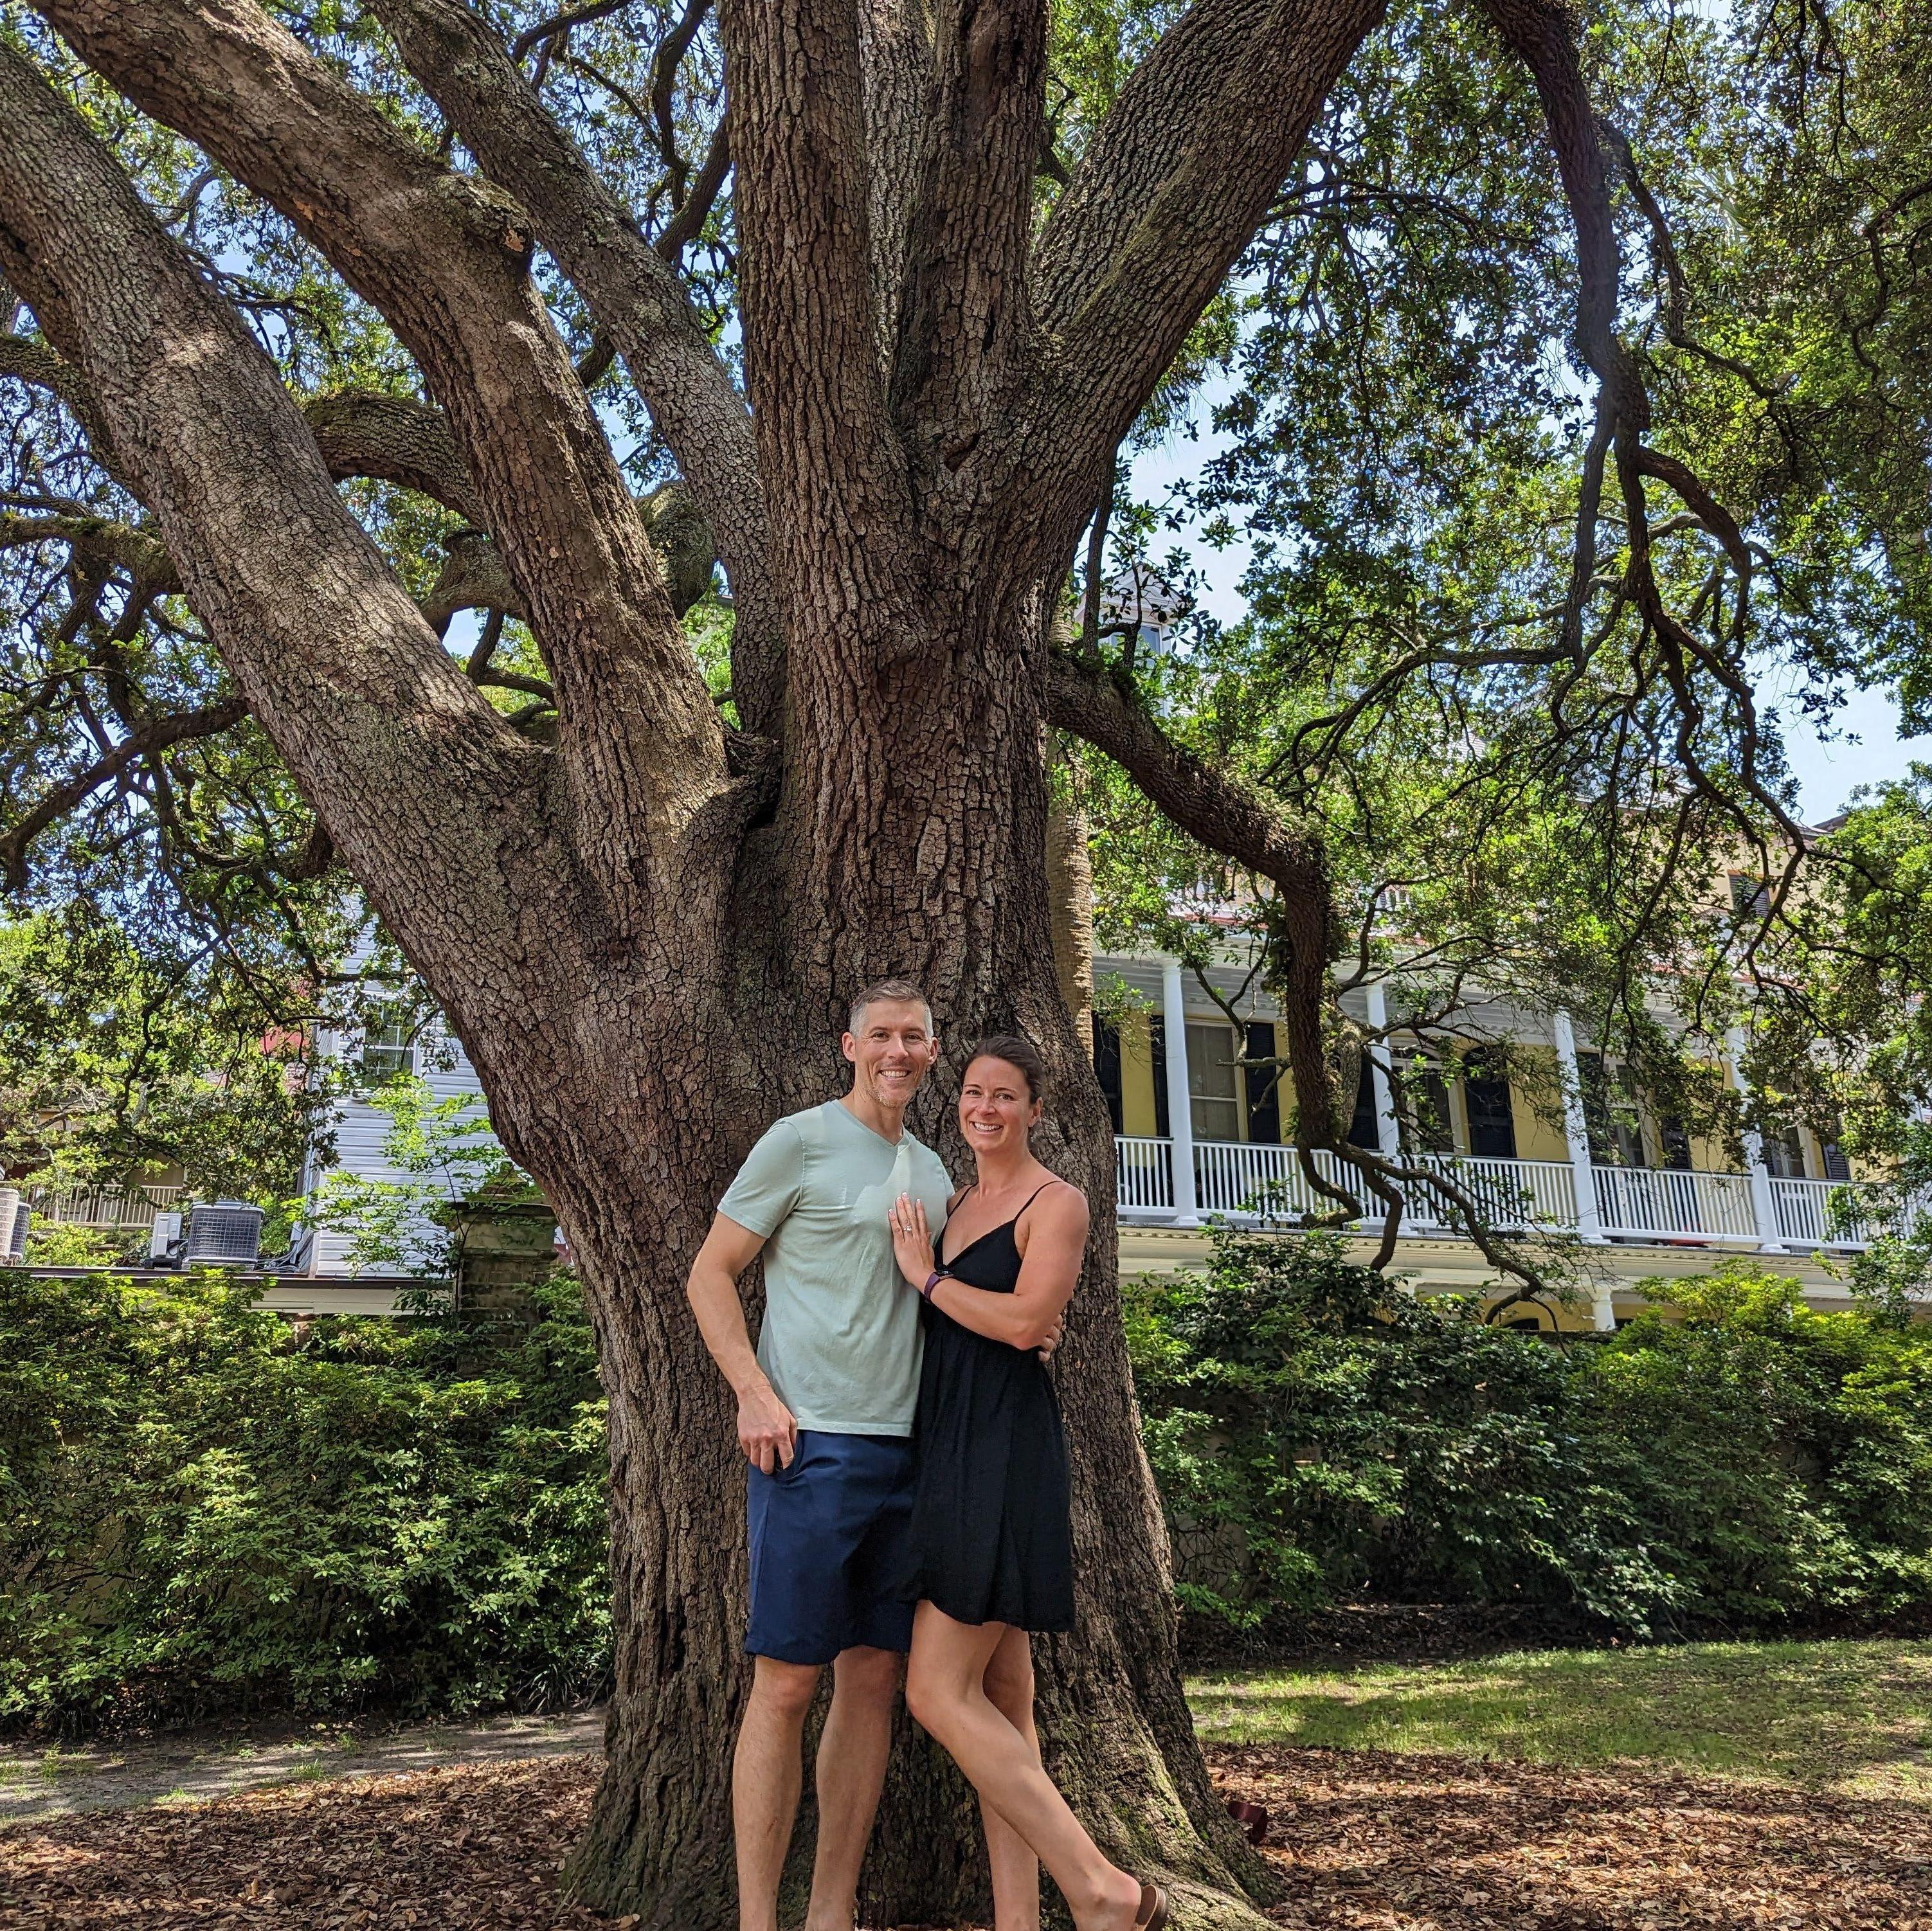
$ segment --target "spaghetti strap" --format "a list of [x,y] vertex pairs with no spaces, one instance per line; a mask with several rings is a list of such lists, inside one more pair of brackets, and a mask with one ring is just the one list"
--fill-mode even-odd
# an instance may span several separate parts
[[1015,1225],[1036,1199],[1051,1186],[1061,1183],[1060,1176],[1054,1175],[1030,1195],[1008,1225]]

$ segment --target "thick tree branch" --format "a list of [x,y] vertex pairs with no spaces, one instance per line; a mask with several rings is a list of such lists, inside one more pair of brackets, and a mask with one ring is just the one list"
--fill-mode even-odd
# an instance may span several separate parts
[[[418,966],[452,987],[469,982],[480,947],[538,942],[539,930],[516,936],[514,895],[477,892],[478,874],[530,868],[532,906],[560,860],[542,835],[542,754],[520,743],[446,655],[338,496],[314,439],[268,359],[142,204],[117,164],[22,55],[0,39],[0,271],[29,303],[54,345],[82,373],[248,707],[268,732],[335,841]],[[381,884],[406,873],[423,889],[391,902]]]
[[1292,825],[1266,796],[1238,777],[1214,770],[1166,736],[1127,681],[1054,650],[1048,655],[1048,715],[1052,724],[1090,743],[1121,765],[1140,790],[1180,829],[1276,886],[1266,934],[1288,1045],[1286,1062],[1293,1083],[1299,1168],[1310,1191],[1334,1204],[1328,1224],[1340,1224],[1361,1215],[1361,1198],[1323,1175],[1312,1154],[1324,1148],[1354,1168],[1384,1212],[1382,1248],[1372,1264],[1380,1269],[1392,1256],[1406,1203],[1434,1194],[1493,1264],[1537,1287],[1538,1270],[1486,1226],[1483,1206],[1454,1175],[1348,1144],[1324,1027],[1336,934],[1332,893],[1319,838]]
[[673,208],[683,204],[688,166],[682,159],[677,142],[675,115],[676,84],[678,70],[710,10],[712,0],[688,0],[684,13],[659,43],[652,61],[651,117],[656,127],[658,147],[670,178]]
[[933,76],[918,194],[909,223],[891,392],[894,418],[912,456],[914,484],[932,514],[986,432],[999,422],[1008,407],[1030,327],[1027,265],[1031,237],[1033,188],[1045,108],[1046,15],[1046,0],[939,0]]
[[1304,877],[1310,865],[1318,863],[1307,840],[1263,794],[1212,769],[1168,738],[1132,689],[1102,669],[1090,668],[1055,650],[1048,659],[1047,712],[1050,722],[1100,748],[1126,769],[1139,787],[1180,829],[1266,878]]
[[1617,433],[1640,436],[1650,426],[1649,403],[1634,362],[1615,331],[1621,262],[1610,202],[1608,167],[1577,57],[1571,19],[1554,0],[1484,0],[1485,10],[1506,44],[1527,67],[1538,89],[1576,236],[1580,274],[1576,329],[1578,351],[1608,392]]
[[[366,391],[307,398],[300,404],[332,473],[338,480],[368,476],[418,490],[479,526],[486,520],[442,412],[407,398]],[[10,376],[58,396],[81,423],[92,454],[125,486],[132,487],[115,469],[109,430],[84,375],[54,350],[26,337],[0,334],[0,377]]]
[[367,392],[347,392],[305,400],[301,407],[332,474],[338,480],[368,476],[420,492],[478,526],[488,527],[488,519],[442,411],[409,399]]
[[685,200],[661,231],[652,245],[659,257],[675,268],[686,248],[700,235],[730,168],[728,115],[720,119],[712,139],[705,158]]
[[856,0],[802,0],[778,7],[764,0],[724,0],[719,15],[733,88],[731,118],[747,382],[779,569],[792,609],[817,628],[860,613],[881,626],[916,613],[898,610],[909,574],[899,568],[913,508],[904,455],[889,422],[872,283],[863,88]]
[[890,369],[898,336],[900,299],[905,284],[908,234],[914,202],[920,186],[934,63],[934,0],[859,0],[867,158],[869,226],[868,241],[881,367]]
[[[1707,766],[1699,740],[1706,714],[1700,673],[1718,685],[1740,720],[1739,777],[1754,805],[1777,824],[1787,844],[1788,860],[1772,895],[1773,915],[1795,880],[1803,856],[1804,833],[1758,772],[1755,696],[1742,656],[1751,557],[1736,523],[1687,465],[1646,446],[1652,408],[1635,361],[1616,331],[1622,260],[1611,208],[1610,163],[1582,71],[1574,22],[1557,0],[1484,0],[1484,9],[1505,44],[1531,73],[1544,109],[1576,237],[1580,277],[1576,329],[1578,352],[1600,381],[1597,424],[1586,472],[1566,639],[1582,649],[1575,615],[1586,551],[1594,556],[1598,491],[1606,450],[1614,457],[1630,547],[1623,587],[1657,641],[1657,670],[1676,708],[1676,753],[1690,781],[1754,842],[1758,834],[1726,784]],[[1737,575],[1738,610],[1726,644],[1705,642],[1669,607],[1655,572],[1645,478],[1664,481],[1724,547]]]
[[1336,950],[1332,894],[1320,841],[1287,820],[1271,800],[1235,776],[1216,771],[1167,737],[1129,684],[1054,651],[1047,657],[1047,715],[1051,723],[1100,749],[1126,770],[1138,789],[1180,829],[1274,884],[1280,896],[1270,935],[1280,964],[1279,989],[1297,1102],[1298,1139],[1304,1147],[1335,1147],[1339,1138],[1333,1078],[1324,1046],[1324,1020],[1330,964]]
[[1384,0],[1198,0],[1132,73],[1059,200],[1038,247],[1034,280],[1034,315],[1043,346],[1041,370],[1017,446],[1026,453],[1016,496],[1018,527],[1036,533],[1045,556],[1064,556],[1099,493],[1108,458],[1180,349],[1189,331],[1267,214],[1326,95],[1384,13]]
[[106,569],[124,570],[152,594],[178,589],[179,579],[164,544],[153,531],[110,518],[63,513],[26,514],[0,511],[0,550],[57,543]]
[[45,0],[41,10],[88,62],[144,109],[189,136],[284,213],[398,331],[440,402],[560,691],[560,748],[581,840],[615,896],[632,902],[650,877],[652,844],[675,839],[726,776],[720,726],[654,568],[635,505],[526,271],[533,238],[528,217],[496,188],[439,164],[250,0],[201,0],[171,7],[125,7],[113,0]]
[[[491,27],[460,0],[376,0],[375,7],[414,74],[442,108],[490,177],[520,196],[547,247],[584,297],[599,329],[621,356],[711,526],[739,613],[734,682],[750,728],[775,730],[782,673],[782,621],[770,579],[770,535],[748,412],[692,307],[682,280],[552,116]],[[697,190],[712,196],[724,172],[722,147]],[[700,9],[693,7],[686,21],[694,33]]]
[[621,10],[629,0],[587,0],[587,4],[564,10],[542,21],[519,34],[512,49],[513,56],[519,61],[526,58],[532,49],[578,25],[586,24]]
[[440,637],[444,636],[458,611],[481,607],[524,618],[520,601],[494,543],[481,531],[460,532],[446,541],[446,560],[436,583],[422,606],[424,616]]

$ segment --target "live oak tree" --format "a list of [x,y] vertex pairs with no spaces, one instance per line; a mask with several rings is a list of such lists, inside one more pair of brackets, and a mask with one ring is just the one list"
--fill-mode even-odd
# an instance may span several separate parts
[[[610,1406],[616,1676],[608,1773],[569,1879],[579,1895],[660,1925],[716,1920],[730,1891],[725,1771],[742,1678],[733,1641],[742,1568],[728,1410],[682,1303],[682,1273],[723,1183],[765,1120],[830,1090],[843,1000],[868,978],[908,973],[931,989],[949,1056],[916,1119],[936,1133],[964,1051],[983,1030],[1018,1027],[1041,1041],[1056,1076],[1049,1157],[1090,1193],[1094,1232],[1060,1372],[1075,1461],[1080,1626],[1043,1648],[1042,1713],[1056,1774],[1114,1855],[1174,1879],[1189,1915],[1234,1920],[1268,1882],[1212,1800],[1179,1690],[1160,1517],[1139,1447],[1117,1306],[1108,1121],[1054,978],[1046,880],[1049,729],[1103,754],[1174,826],[1262,881],[1304,1160],[1344,1138],[1332,1054],[1334,963],[1344,946],[1324,822],[1300,788],[1256,782],[1178,743],[1118,648],[1062,604],[1070,559],[1112,487],[1122,439],[1190,358],[1246,250],[1293,232],[1304,140],[1382,22],[1381,0],[1235,0],[1053,12],[1040,0],[722,0],[674,13],[603,0],[527,22],[446,0],[376,0],[352,20],[220,0],[164,7],[46,0],[0,31],[0,275],[27,312],[0,349],[34,419],[0,537],[60,562],[46,590],[47,668],[26,688],[33,784],[0,838],[11,882],[65,814],[99,810],[98,846],[153,828],[218,886],[270,905],[339,864],[351,874],[464,1039],[505,1144],[553,1201],[586,1273]],[[1569,534],[1555,569],[1491,586],[1518,610],[1358,658],[1345,635],[1298,754],[1340,742],[1408,678],[1522,675],[1515,697],[1609,738],[1640,719],[1694,796],[1754,838],[1792,830],[1748,729],[1750,548],[1733,514],[1653,430],[1643,365],[1622,337],[1628,152],[1592,112],[1574,20],[1545,0],[1486,0],[1471,44],[1517,85],[1521,136],[1568,259],[1558,277],[1588,418],[1554,505]],[[914,1751],[902,1756],[867,1877],[869,1921],[956,1919],[979,1896],[971,1815],[956,1778]],[[314,819],[298,841],[180,795],[205,747],[266,736]],[[329,388],[304,364],[348,340],[374,380]],[[1393,1203],[1402,1165],[1348,1149],[1368,1197]],[[728,656],[706,594],[714,551],[729,583]],[[247,206],[250,257],[201,201]],[[482,612],[473,647],[447,647],[457,611]],[[220,661],[212,688],[181,673],[205,645]]]

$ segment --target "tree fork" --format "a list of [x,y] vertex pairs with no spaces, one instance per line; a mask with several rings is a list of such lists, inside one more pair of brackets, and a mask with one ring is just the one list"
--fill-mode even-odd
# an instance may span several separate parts
[[[1048,799],[1037,700],[1022,681],[1008,702],[955,711],[949,766],[928,760],[931,714],[912,706],[890,715],[876,742],[907,771],[908,816],[925,815],[926,838],[873,841],[868,877],[846,881],[836,945],[784,943],[782,919],[748,937],[734,971],[748,988],[733,1051],[752,1066],[758,1119],[820,1102],[848,1076],[832,1047],[851,990],[866,978],[902,973],[934,989],[944,1057],[912,1121],[959,1175],[971,1170],[951,1112],[958,1075],[978,1036],[1018,1027],[1040,1042],[1053,1081],[1041,1156],[1089,1194],[1094,1228],[1057,1373],[1073,1466],[1078,1626],[1070,1636],[1038,1642],[1042,1725],[1049,1766],[1103,1847],[1126,1867],[1166,1874],[1200,1923],[1254,1924],[1244,1897],[1271,1897],[1274,1880],[1229,1822],[1208,1783],[1180,1684],[1164,1525],[1141,1443],[1118,1304],[1112,1121],[1054,975],[1046,868]],[[722,1781],[742,1693],[736,1602],[668,1604],[656,1585],[664,1504],[626,1514],[650,1439],[690,1417],[664,1416],[656,1384],[668,1357],[677,1375],[716,1379],[677,1321],[682,1255],[652,1290],[672,1309],[656,1356],[612,1336],[612,1404],[644,1420],[614,1449],[614,1529],[622,1639],[606,1776],[567,1879],[574,1895],[602,1909],[640,1912],[648,1927],[706,1921],[730,1896]],[[882,1924],[983,1922],[988,1902],[976,1818],[962,1780],[913,1727],[905,1723],[864,1882],[862,1921]],[[783,820],[751,839],[731,896],[745,905],[783,903],[800,889],[784,846]],[[721,1407],[710,1445],[698,1451],[707,1496],[740,1494],[728,1415]],[[951,652],[1011,664],[997,637],[949,635]],[[692,1738],[697,1668],[713,1732]],[[733,1551],[730,1591],[742,1584],[736,1517],[718,1528]],[[688,1475],[660,1467],[650,1485],[682,1497]],[[721,1192],[729,1162],[717,1164],[694,1213]],[[976,801],[1001,787],[1004,804],[996,823]],[[840,794],[849,820],[867,808],[850,787]],[[691,1785],[712,1790],[709,1809],[687,1801]],[[842,730],[822,713],[802,728]]]

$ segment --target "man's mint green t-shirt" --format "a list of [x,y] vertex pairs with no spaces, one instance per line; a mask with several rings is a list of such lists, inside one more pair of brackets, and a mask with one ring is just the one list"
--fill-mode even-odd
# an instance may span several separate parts
[[891,1204],[902,1192],[923,1201],[934,1233],[943,1226],[951,1182],[937,1155],[908,1132],[895,1144],[874,1132],[837,1100],[778,1120],[757,1143],[718,1207],[719,1213],[766,1241],[763,1251],[766,1306],[757,1352],[760,1366],[801,1429],[847,1434],[909,1436],[912,1432],[921,1362],[919,1298],[903,1279],[894,1256],[888,1216]]

